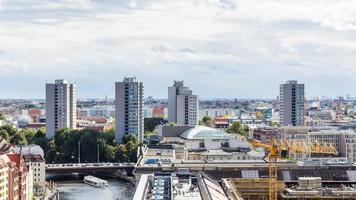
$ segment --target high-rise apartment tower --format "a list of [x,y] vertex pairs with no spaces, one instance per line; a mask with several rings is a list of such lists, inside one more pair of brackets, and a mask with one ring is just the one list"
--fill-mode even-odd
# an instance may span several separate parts
[[304,88],[304,84],[298,84],[296,80],[290,80],[292,81],[288,81],[284,84],[280,84],[280,121],[281,125],[286,126],[303,126],[304,124],[305,107]]
[[65,80],[55,80],[55,83],[47,83],[46,86],[46,137],[51,138],[55,135],[55,131],[59,129],[66,128],[76,129],[76,114],[77,113],[76,108],[76,85],[69,83]]
[[176,123],[178,125],[198,125],[199,113],[198,111],[199,107],[199,99],[197,95],[193,95],[192,90],[189,90],[189,88],[184,86],[184,81],[174,81],[174,85],[168,88],[168,121]]
[[115,87],[115,109],[116,131],[116,143],[122,143],[122,139],[125,134],[132,134],[137,136],[139,142],[143,142],[144,132],[143,104],[144,102],[144,87],[142,82],[137,82],[135,77],[127,77],[121,82],[116,82]]

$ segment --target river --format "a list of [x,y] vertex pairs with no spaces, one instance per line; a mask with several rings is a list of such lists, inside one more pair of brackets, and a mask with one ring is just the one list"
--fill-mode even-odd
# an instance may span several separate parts
[[[108,180],[110,186],[105,188],[97,188],[86,184],[81,181],[83,176],[78,176],[74,175],[76,176],[71,176],[65,180],[62,176],[59,180],[59,178],[54,178],[57,185],[57,189],[59,190],[60,194],[60,199],[63,200],[92,200],[90,199],[97,200],[131,200],[134,194],[135,188],[132,184],[126,181],[122,180],[118,180],[112,179]],[[52,178],[49,179],[53,180]]]

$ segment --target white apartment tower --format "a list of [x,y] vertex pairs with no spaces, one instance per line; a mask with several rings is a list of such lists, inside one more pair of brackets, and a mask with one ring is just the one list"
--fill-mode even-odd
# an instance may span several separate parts
[[143,115],[144,93],[144,87],[142,82],[137,82],[135,77],[127,77],[121,82],[115,82],[115,109],[116,129],[116,133],[115,137],[117,143],[122,143],[122,137],[126,134],[133,134],[137,136],[139,142],[143,142],[144,132],[144,120]]
[[187,87],[185,87],[183,81],[174,81],[174,85],[168,88],[168,121],[176,123],[178,125],[191,125],[193,126],[198,125],[199,113],[198,111],[199,107],[199,99],[197,95],[193,95],[191,90]]
[[305,107],[304,92],[304,84],[298,84],[297,81],[293,80],[280,85],[280,122],[282,126],[303,126],[304,124],[304,112]]
[[52,138],[55,134],[56,130],[64,128],[68,128],[75,129],[76,127],[76,85],[69,83],[65,80],[55,80],[55,83],[47,83],[46,86],[46,138]]

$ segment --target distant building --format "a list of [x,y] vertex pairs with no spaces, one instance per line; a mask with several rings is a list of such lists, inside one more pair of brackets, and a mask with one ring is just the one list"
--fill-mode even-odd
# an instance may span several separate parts
[[76,86],[64,80],[56,80],[54,84],[52,83],[47,83],[46,86],[46,137],[51,138],[55,135],[55,131],[62,128],[67,128],[76,129]]
[[208,108],[206,109],[200,109],[199,113],[200,120],[204,118],[205,117],[209,117],[213,119],[215,118],[222,117],[234,116],[236,115],[236,111],[234,109],[226,108]]
[[280,85],[280,121],[281,125],[286,126],[303,126],[304,124],[304,112],[305,107],[304,92],[304,84],[298,84],[297,81],[293,80]]
[[153,117],[157,117],[164,118],[165,116],[165,110],[166,108],[162,106],[154,106],[152,111],[152,115]]
[[262,141],[267,141],[272,138],[280,138],[280,130],[279,128],[266,126],[267,127],[259,127],[255,129],[254,129],[252,134],[254,139],[256,139]]
[[133,134],[137,136],[139,141],[142,142],[144,135],[144,119],[143,114],[144,92],[144,87],[142,82],[137,82],[135,77],[127,77],[121,82],[116,82],[115,87],[115,93],[116,97],[115,104],[116,131],[116,143],[122,143],[122,137],[126,134]]
[[173,86],[168,88],[168,121],[173,122],[179,125],[190,125],[194,126],[198,124],[199,114],[198,110],[199,108],[199,99],[197,95],[193,95],[192,91],[187,87],[185,87],[183,81],[175,81]]
[[107,124],[97,124],[95,125],[85,126],[84,129],[97,131],[99,132],[103,132],[108,131],[114,128],[113,125]]
[[33,123],[34,122],[39,122],[39,120],[42,116],[43,118],[44,112],[44,110],[40,109],[30,109],[27,111],[27,115],[31,117]]
[[230,124],[229,123],[229,119],[225,118],[216,118],[213,120],[213,124],[214,128],[221,129],[225,129],[229,128]]
[[28,123],[26,128],[31,129],[38,130],[42,128],[45,128],[46,126],[46,124],[44,123]]

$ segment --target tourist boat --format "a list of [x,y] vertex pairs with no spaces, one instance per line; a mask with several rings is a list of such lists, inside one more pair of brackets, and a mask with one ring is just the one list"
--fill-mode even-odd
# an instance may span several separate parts
[[109,186],[108,182],[105,180],[100,179],[96,177],[92,176],[88,175],[90,176],[85,176],[83,182],[84,180],[84,184],[85,183],[92,186],[99,187],[105,187]]
[[346,165],[348,164],[347,160],[342,158],[338,159],[334,158],[335,159],[330,159],[326,161],[326,164],[329,165]]

